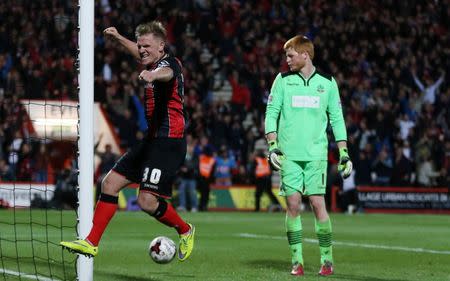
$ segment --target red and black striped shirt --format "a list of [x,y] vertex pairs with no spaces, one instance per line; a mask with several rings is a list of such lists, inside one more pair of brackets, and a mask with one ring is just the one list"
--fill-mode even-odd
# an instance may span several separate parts
[[145,95],[145,112],[148,128],[148,134],[150,138],[183,138],[185,125],[184,108],[184,82],[182,72],[182,66],[180,61],[174,57],[167,55],[147,70],[151,71],[161,67],[170,67],[173,71],[173,78],[169,81],[165,82],[161,81],[156,81],[146,84]]

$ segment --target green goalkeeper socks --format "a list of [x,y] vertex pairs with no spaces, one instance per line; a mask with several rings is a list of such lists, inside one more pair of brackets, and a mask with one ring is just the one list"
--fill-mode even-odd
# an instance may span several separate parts
[[302,225],[300,216],[295,217],[291,217],[286,213],[286,221],[285,221],[287,236],[291,252],[292,264],[299,263],[303,265],[302,246]]
[[319,243],[321,259],[321,264],[325,264],[325,261],[333,262],[332,251],[332,232],[331,221],[329,218],[328,220],[323,222],[315,221],[315,229]]

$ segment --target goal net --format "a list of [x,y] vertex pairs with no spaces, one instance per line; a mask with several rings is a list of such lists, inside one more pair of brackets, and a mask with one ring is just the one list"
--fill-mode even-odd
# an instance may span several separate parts
[[[64,54],[50,50],[42,55],[38,63],[46,65],[35,68],[37,72],[26,73],[23,77],[18,76],[17,85],[30,83],[42,76],[41,72],[49,71],[46,76],[56,75],[46,79],[53,83],[54,92],[32,97],[20,92],[20,87],[9,89],[0,84],[0,103],[2,111],[0,138],[5,137],[5,129],[9,140],[5,143],[6,151],[0,151],[0,221],[0,280],[92,280],[93,263],[92,259],[72,254],[60,247],[59,242],[85,236],[91,224],[93,204],[92,193],[93,175],[93,162],[93,73],[94,1],[84,0],[63,2],[33,1],[31,5],[17,4],[24,9],[16,8],[10,13],[22,13],[39,17],[33,10],[45,10],[56,11],[52,16],[56,29],[61,28],[61,34],[70,34],[70,27],[75,17],[76,22],[73,28],[79,35],[73,52],[69,46],[59,46],[58,50],[64,49],[71,50]],[[30,49],[17,54],[16,63],[20,63],[20,55],[31,57]],[[40,88],[32,88],[35,84],[22,86],[39,92]],[[64,79],[59,76],[61,68],[65,68]],[[15,50],[21,50],[21,46],[11,46]],[[55,8],[51,5],[64,5]],[[39,27],[35,27],[38,33]]]
[[16,106],[21,109],[22,115],[26,117],[10,147],[9,155],[10,177],[0,183],[0,203],[2,208],[0,212],[0,260],[1,264],[0,273],[4,280],[76,280],[75,264],[76,256],[62,250],[58,243],[62,240],[72,239],[76,233],[77,216],[76,211],[77,204],[78,168],[76,164],[78,131],[77,127],[78,119],[78,103],[70,102],[42,100],[28,100],[22,99]]

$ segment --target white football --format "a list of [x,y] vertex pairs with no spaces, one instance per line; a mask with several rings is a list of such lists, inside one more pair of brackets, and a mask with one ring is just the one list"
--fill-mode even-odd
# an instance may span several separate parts
[[164,264],[168,263],[174,259],[176,252],[176,245],[173,240],[167,237],[163,236],[160,236],[155,238],[150,242],[149,249],[149,254],[153,261],[159,264]]

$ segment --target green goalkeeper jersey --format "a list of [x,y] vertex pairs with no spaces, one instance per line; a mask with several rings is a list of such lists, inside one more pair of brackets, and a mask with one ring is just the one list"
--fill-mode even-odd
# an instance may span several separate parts
[[299,72],[288,72],[278,74],[273,83],[266,110],[265,129],[265,133],[276,132],[278,135],[278,145],[280,149],[285,155],[287,159],[297,161],[304,161],[327,160],[328,142],[326,131],[329,119],[336,141],[347,141],[347,134],[337,84],[333,77],[314,71],[308,80],[304,79]]

